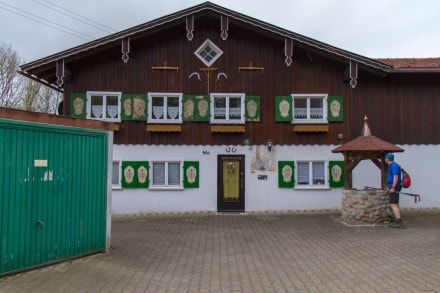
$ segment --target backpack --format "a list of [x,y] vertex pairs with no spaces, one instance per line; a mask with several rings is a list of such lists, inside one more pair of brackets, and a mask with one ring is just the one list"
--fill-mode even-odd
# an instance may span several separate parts
[[401,185],[403,188],[407,188],[410,187],[411,183],[411,179],[409,174],[402,168],[401,169]]

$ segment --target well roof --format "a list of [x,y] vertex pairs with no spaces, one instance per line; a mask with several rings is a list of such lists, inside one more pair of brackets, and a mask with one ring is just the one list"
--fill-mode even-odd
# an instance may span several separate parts
[[350,141],[332,150],[335,153],[359,151],[360,152],[370,151],[399,152],[403,152],[403,149],[383,140],[376,137],[372,135],[367,122],[367,117],[365,117],[363,126],[362,135],[353,140]]

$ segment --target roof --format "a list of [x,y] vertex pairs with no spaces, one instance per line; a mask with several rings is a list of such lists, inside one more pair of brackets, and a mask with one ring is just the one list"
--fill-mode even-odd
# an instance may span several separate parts
[[[397,67],[393,60],[399,59],[373,59],[356,54],[330,45],[259,20],[225,8],[210,2],[206,2],[180,11],[101,38],[43,58],[21,65],[19,73],[50,86],[51,80],[47,80],[48,76],[52,76],[57,61],[61,60],[68,66],[68,62],[78,59],[84,58],[90,55],[99,53],[110,48],[115,48],[121,45],[122,40],[126,38],[134,39],[148,36],[149,34],[158,33],[171,27],[183,24],[188,16],[192,16],[196,19],[208,15],[214,18],[228,17],[229,23],[236,26],[245,27],[258,31],[281,41],[291,39],[295,46],[300,46],[314,52],[317,52],[348,64],[352,61],[356,62],[360,68],[381,74],[406,72],[440,72],[440,68],[437,62],[440,58],[432,58],[437,67],[417,67],[417,70],[410,71],[405,68]],[[53,89],[63,90],[54,84]],[[426,63],[421,61],[417,63]]]
[[346,143],[332,150],[333,153],[353,151],[351,152],[373,151],[396,152],[403,152],[403,149],[383,140],[376,137],[372,135],[367,122],[367,117],[365,117],[363,126],[362,135],[357,138]]
[[390,58],[388,59],[375,59],[378,61],[393,67],[394,70],[409,71],[413,71],[422,70],[427,71],[431,70],[436,71],[440,71],[440,58]]
[[61,59],[75,58],[76,55],[83,54],[87,51],[92,50],[106,49],[110,46],[120,46],[122,39],[128,37],[132,38],[138,35],[142,35],[151,30],[160,31],[161,25],[165,30],[171,22],[181,23],[189,16],[199,17],[210,13],[219,19],[223,15],[229,17],[229,22],[239,26],[246,26],[259,30],[283,41],[285,38],[292,39],[296,45],[302,45],[339,58],[345,59],[347,63],[351,60],[370,68],[383,71],[391,68],[390,66],[382,62],[353,53],[344,50],[318,41],[273,25],[231,10],[225,8],[210,2],[206,2],[187,9],[168,15],[110,35],[75,47],[19,66],[24,73],[34,74],[30,71],[49,64]]

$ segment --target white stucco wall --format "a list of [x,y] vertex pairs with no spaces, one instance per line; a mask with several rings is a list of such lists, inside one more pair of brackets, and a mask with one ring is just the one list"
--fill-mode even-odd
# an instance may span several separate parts
[[[113,160],[140,161],[150,161],[154,159],[180,159],[188,161],[199,161],[200,171],[199,188],[188,189],[175,191],[155,191],[143,188],[137,189],[113,189],[112,204],[112,210],[114,214],[127,214],[199,211],[217,211],[217,155],[245,155],[245,211],[285,210],[337,209],[341,208],[342,188],[330,188],[322,190],[303,190],[296,188],[279,188],[277,169],[275,164],[275,171],[257,171],[251,172],[251,163],[256,147],[241,146],[168,146],[126,145],[114,145],[113,152]],[[421,194],[422,200],[415,205],[412,197],[401,195],[401,201],[402,207],[424,208],[429,207],[440,207],[440,203],[434,183],[440,181],[440,175],[434,171],[440,160],[434,155],[439,152],[440,146],[410,146],[402,145],[406,152],[396,155],[396,161],[404,167],[411,175],[413,182],[411,187],[404,191]],[[343,160],[342,154],[335,154],[330,151],[337,146],[274,146],[272,152],[274,161],[288,161],[302,159]],[[380,171],[371,161],[363,161],[355,169],[353,175],[353,187],[362,189],[365,186],[380,187]],[[267,175],[267,180],[259,180],[257,175]],[[266,146],[259,146],[265,150]],[[229,148],[230,152],[225,151]]]
[[[413,197],[401,194],[400,198],[400,203],[402,208],[419,208],[440,207],[440,193],[436,187],[436,183],[440,183],[440,173],[437,168],[440,167],[440,156],[439,158],[440,149],[440,145],[397,145],[405,150],[401,153],[395,153],[395,161],[410,174],[412,181],[411,187],[402,189],[402,192],[415,193],[421,195],[421,201],[415,204]],[[377,167],[370,161],[363,161],[354,169],[353,176],[353,187],[361,189],[365,186],[380,187],[380,174]]]

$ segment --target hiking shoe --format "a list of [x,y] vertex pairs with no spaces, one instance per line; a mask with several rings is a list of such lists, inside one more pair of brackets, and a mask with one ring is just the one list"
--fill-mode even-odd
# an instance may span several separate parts
[[397,228],[404,229],[405,227],[402,222],[403,221],[396,221],[394,222],[393,222],[388,226],[392,228]]

